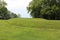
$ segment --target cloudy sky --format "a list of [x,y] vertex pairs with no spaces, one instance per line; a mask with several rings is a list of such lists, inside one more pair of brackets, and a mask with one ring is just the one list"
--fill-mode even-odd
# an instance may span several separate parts
[[13,12],[17,14],[20,14],[22,16],[20,17],[28,18],[32,17],[27,13],[27,9],[26,8],[31,0],[4,0],[6,1],[8,5],[7,4],[8,11],[9,9],[12,13]]

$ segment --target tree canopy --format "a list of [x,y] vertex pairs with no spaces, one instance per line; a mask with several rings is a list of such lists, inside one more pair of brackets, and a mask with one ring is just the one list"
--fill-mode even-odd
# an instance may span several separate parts
[[40,18],[51,19],[55,19],[53,20],[58,19],[60,19],[60,0],[32,0],[27,8],[28,10],[29,13],[30,11],[31,16],[35,18]]

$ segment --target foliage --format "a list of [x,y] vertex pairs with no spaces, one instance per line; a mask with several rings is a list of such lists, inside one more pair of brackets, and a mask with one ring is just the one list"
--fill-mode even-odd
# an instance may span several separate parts
[[32,16],[32,17],[39,18],[41,17],[47,19],[60,19],[60,0],[32,0],[27,8],[30,13]]

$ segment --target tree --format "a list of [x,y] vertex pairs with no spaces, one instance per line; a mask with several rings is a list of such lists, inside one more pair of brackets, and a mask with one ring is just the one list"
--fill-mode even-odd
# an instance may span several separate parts
[[16,18],[19,16],[15,14],[10,12],[5,6],[8,4],[3,0],[0,0],[0,19],[5,19]]
[[8,11],[6,7],[2,7],[0,10],[0,19],[10,19],[10,13],[9,15]]
[[29,11],[32,16],[33,17],[38,18],[42,18],[40,17],[47,19],[60,19],[60,0],[32,0],[27,8],[28,9],[28,13]]
[[19,16],[18,15],[14,13],[10,13],[10,17],[13,18],[19,18]]
[[10,13],[9,15],[8,10],[8,9],[4,6],[8,4],[3,1],[5,0],[0,0],[0,19],[10,19]]

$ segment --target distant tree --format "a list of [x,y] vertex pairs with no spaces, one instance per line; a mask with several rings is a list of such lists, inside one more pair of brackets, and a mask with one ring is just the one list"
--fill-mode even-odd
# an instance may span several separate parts
[[11,18],[19,18],[19,16],[17,15],[18,14],[12,13],[10,14]]
[[60,0],[32,0],[27,8],[28,10],[29,13],[30,11],[31,16],[35,18],[43,18],[48,19],[52,19],[57,20],[55,19],[60,19]]

